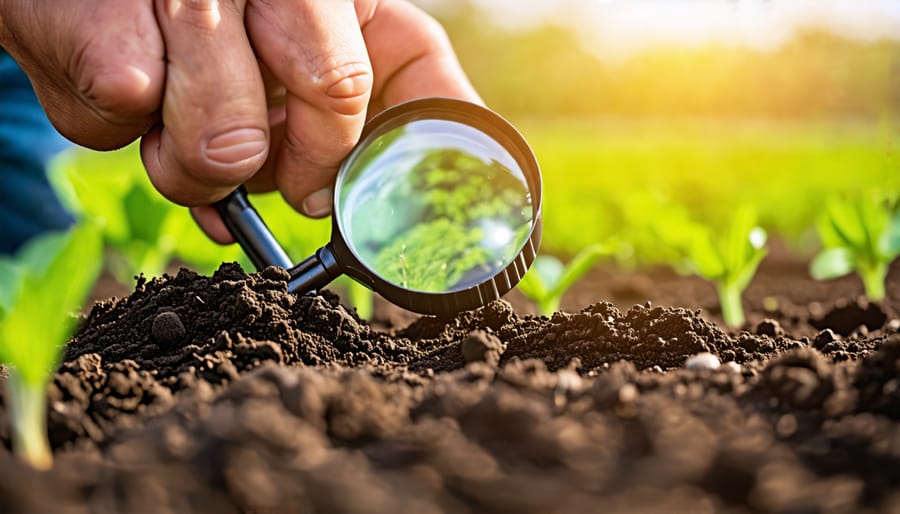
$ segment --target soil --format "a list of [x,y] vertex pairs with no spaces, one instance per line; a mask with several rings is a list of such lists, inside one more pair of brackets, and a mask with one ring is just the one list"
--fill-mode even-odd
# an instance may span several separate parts
[[17,461],[10,453],[5,407],[0,409],[0,510],[19,513],[146,512],[274,513],[477,512],[557,513],[616,512],[828,513],[900,512],[900,264],[891,269],[885,302],[866,302],[856,278],[820,283],[808,279],[804,262],[777,251],[763,265],[745,296],[749,322],[738,330],[723,327],[711,285],[664,270],[626,271],[599,268],[564,299],[563,310],[548,318],[531,315],[533,307],[518,295],[448,319],[414,316],[379,302],[373,322],[362,321],[332,293],[300,297],[286,293],[286,273],[278,267],[247,275],[235,265],[224,265],[210,278],[185,270],[153,280],[139,279],[131,295],[98,301],[84,318],[49,389],[49,432],[56,459],[52,470],[38,473]]

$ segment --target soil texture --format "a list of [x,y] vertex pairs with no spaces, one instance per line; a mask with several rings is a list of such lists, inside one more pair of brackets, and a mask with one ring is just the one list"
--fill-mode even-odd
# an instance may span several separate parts
[[185,270],[153,280],[140,279],[130,296],[99,301],[84,318],[49,389],[49,431],[56,461],[50,472],[35,472],[11,456],[5,406],[0,411],[0,503],[3,511],[22,513],[151,512],[346,513],[591,512],[854,513],[900,512],[900,266],[891,269],[885,302],[861,300],[861,286],[852,278],[815,284],[788,255],[780,260],[766,261],[746,295],[749,322],[738,330],[723,328],[710,286],[663,271],[625,272],[599,269],[566,297],[563,310],[549,318],[529,315],[533,307],[517,295],[447,319],[409,316],[381,304],[371,325],[341,305],[336,295],[298,296],[287,293],[287,274],[278,267],[247,275],[237,265],[224,265],[210,278]]

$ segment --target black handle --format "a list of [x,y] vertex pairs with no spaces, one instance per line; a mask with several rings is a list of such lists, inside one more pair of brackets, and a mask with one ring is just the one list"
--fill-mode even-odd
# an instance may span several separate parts
[[343,270],[338,263],[331,243],[318,250],[312,255],[289,270],[291,276],[288,286],[289,292],[300,294],[314,293],[342,274]]
[[289,269],[294,265],[275,238],[262,219],[249,201],[246,191],[242,186],[214,205],[225,225],[258,270],[274,265]]

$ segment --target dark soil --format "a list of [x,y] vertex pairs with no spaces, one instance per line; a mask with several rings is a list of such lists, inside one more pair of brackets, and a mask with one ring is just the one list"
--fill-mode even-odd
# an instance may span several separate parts
[[527,315],[533,307],[517,295],[450,319],[416,318],[381,305],[371,326],[340,305],[337,296],[297,297],[286,292],[286,272],[273,268],[249,276],[231,264],[209,278],[186,271],[138,284],[131,296],[98,302],[83,321],[50,388],[49,431],[57,462],[50,472],[35,472],[10,456],[5,409],[0,409],[0,511],[17,513],[144,512],[276,513],[457,512],[575,513],[596,512],[898,512],[900,500],[900,266],[889,275],[889,299],[877,305],[858,299],[863,290],[853,278],[824,284],[806,278],[805,265],[786,257],[767,260],[747,294],[748,324],[739,331],[723,329],[711,286],[660,269],[647,272],[597,271],[566,298],[563,311],[548,319]]

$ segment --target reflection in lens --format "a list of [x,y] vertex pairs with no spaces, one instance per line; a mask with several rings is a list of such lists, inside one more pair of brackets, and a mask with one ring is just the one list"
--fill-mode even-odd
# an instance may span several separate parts
[[491,278],[511,263],[527,240],[533,219],[531,200],[525,178],[515,160],[501,145],[479,130],[460,123],[444,120],[418,120],[375,136],[348,159],[348,167],[339,178],[336,210],[340,227],[346,241],[359,260],[384,279],[400,287],[423,292],[452,292],[469,288]]

